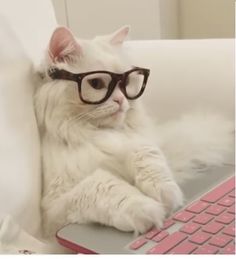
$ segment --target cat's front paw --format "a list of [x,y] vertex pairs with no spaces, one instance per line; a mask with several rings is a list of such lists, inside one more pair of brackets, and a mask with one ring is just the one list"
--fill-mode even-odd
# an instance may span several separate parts
[[163,203],[165,208],[166,208],[167,213],[170,213],[181,207],[184,203],[184,197],[182,192],[179,186],[173,181],[168,181],[161,184],[160,184],[158,193],[159,191],[160,198]]
[[162,203],[163,204],[167,214],[169,214],[182,206],[184,202],[184,199],[183,194],[179,186],[172,180],[168,180],[159,182],[159,181],[155,182],[155,180],[153,181],[149,181],[145,183],[143,183],[140,189],[147,195],[152,198]]
[[139,195],[141,196],[129,197],[123,201],[118,210],[114,212],[112,223],[113,226],[123,231],[134,231],[140,233],[144,233],[152,227],[154,226],[161,227],[163,223],[165,216],[165,211],[162,205],[158,202],[148,197]]

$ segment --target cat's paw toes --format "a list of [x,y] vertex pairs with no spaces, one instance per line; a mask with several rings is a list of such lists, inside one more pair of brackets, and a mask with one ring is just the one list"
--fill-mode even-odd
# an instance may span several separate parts
[[169,214],[179,208],[184,204],[184,197],[182,192],[179,186],[172,180],[168,180],[164,181],[159,181],[155,182],[155,181],[151,182],[149,181],[142,185],[140,189],[148,196],[159,202],[163,204],[164,207],[167,214]]
[[165,211],[162,205],[158,202],[148,197],[142,196],[140,196],[128,198],[127,199],[118,210],[113,218],[113,223],[112,225],[119,229],[123,231],[135,231],[139,233],[144,233],[152,227],[154,226],[161,227],[163,223],[165,216]]
[[179,186],[173,181],[170,181],[160,184],[159,188],[159,192],[160,198],[163,203],[165,208],[166,208],[167,213],[170,213],[181,207],[184,203],[184,197],[182,192]]

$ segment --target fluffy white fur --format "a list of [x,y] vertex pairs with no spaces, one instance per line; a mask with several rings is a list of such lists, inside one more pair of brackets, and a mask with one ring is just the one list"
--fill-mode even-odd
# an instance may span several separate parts
[[175,180],[179,183],[183,183],[188,179],[195,177],[206,171],[211,167],[217,166],[221,166],[232,157],[234,149],[234,122],[222,116],[222,115],[213,113],[208,111],[199,111],[187,114],[175,120],[162,125],[158,125],[157,129],[162,142],[160,145],[167,158],[170,167],[174,173]]
[[186,117],[178,122],[159,128],[159,135],[142,107],[141,100],[129,101],[125,98],[118,87],[105,103],[98,105],[86,105],[79,99],[76,83],[62,80],[51,80],[47,75],[48,68],[55,66],[76,73],[97,70],[106,70],[121,73],[128,70],[131,66],[122,50],[122,44],[128,32],[128,28],[124,27],[109,36],[96,38],[90,41],[81,40],[77,41],[66,28],[58,28],[52,36],[49,46],[49,54],[43,64],[41,71],[42,80],[36,91],[35,100],[35,106],[42,143],[43,183],[43,192],[42,205],[44,228],[47,235],[54,234],[57,229],[63,225],[73,222],[81,223],[92,222],[98,222],[105,225],[113,226],[124,231],[131,231],[144,232],[153,225],[160,226],[165,216],[183,204],[183,195],[177,183],[186,178],[186,173],[199,165],[217,164],[223,161],[224,156],[229,150],[232,140],[230,123],[217,117]]

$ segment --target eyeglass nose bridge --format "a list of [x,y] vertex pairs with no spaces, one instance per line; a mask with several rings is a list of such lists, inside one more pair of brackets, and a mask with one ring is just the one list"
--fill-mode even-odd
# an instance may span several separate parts
[[125,93],[124,86],[123,81],[124,83],[125,75],[123,74],[114,74],[112,79],[113,83],[112,82],[113,88],[113,92],[114,90],[117,86],[118,86],[124,95]]
[[126,93],[124,88],[122,84],[122,82],[124,78],[123,74],[112,74],[112,79],[110,83],[106,97],[106,98],[110,98],[111,94],[112,95],[116,88],[118,86],[122,93],[126,96]]

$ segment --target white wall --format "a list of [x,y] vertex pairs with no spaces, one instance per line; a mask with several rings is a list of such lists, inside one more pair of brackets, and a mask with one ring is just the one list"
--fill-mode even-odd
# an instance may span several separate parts
[[160,14],[159,12],[160,18],[160,26],[161,38],[164,39],[175,39],[179,38],[179,0],[159,0],[160,5],[159,10],[160,8]]
[[234,0],[52,0],[55,7],[56,14],[59,24],[66,25],[71,28],[74,33],[79,37],[84,38],[90,38],[98,34],[106,34],[125,24],[131,24],[131,39],[164,39],[187,38],[191,39],[198,38],[230,38],[234,37]]
[[172,38],[178,38],[177,11],[178,0],[108,0],[52,0],[55,7],[57,18],[60,24],[69,26],[78,37],[87,38],[95,37],[93,35],[110,33],[123,25],[127,24],[131,25],[131,33],[130,35],[131,39],[149,39]]
[[58,22],[60,25],[63,25],[68,27],[68,20],[67,18],[68,16],[66,8],[66,0],[51,0],[53,4],[55,10],[55,14]]
[[180,26],[180,37],[183,38],[234,38],[234,10],[235,0],[179,0],[180,6],[179,20]]
[[155,0],[148,0],[148,5],[146,0],[106,0],[101,0],[97,1],[91,0],[67,0],[67,8],[69,15],[69,24],[71,29],[80,36],[91,38],[98,33],[104,34],[112,32],[122,26],[127,24],[131,25],[131,38],[148,39],[160,38],[159,16],[157,15],[159,12],[159,3]]

